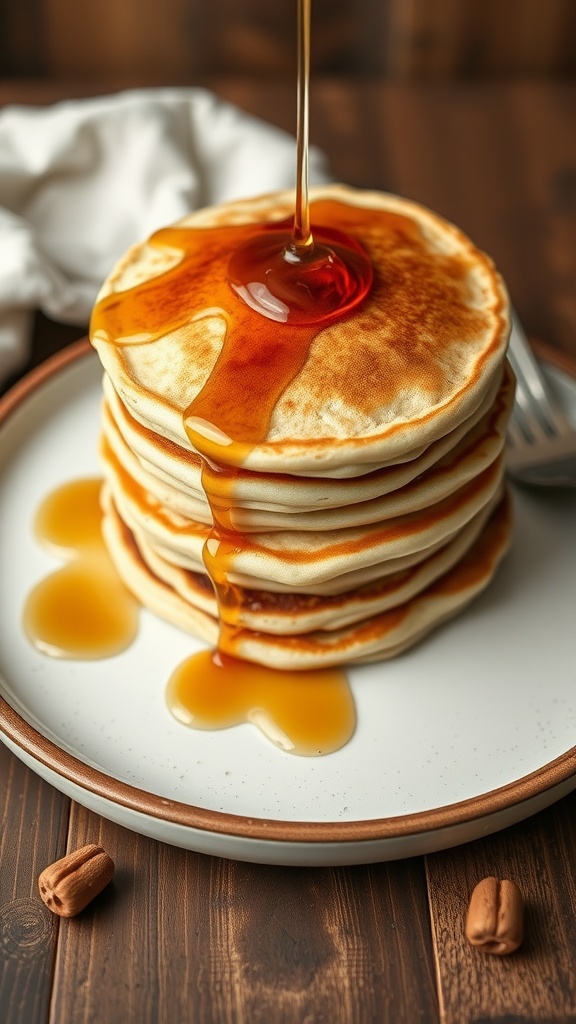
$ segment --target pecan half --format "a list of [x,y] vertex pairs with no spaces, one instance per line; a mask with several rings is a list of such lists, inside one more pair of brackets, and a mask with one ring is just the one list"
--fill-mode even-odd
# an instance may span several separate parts
[[523,934],[523,900],[518,886],[510,880],[499,880],[492,875],[481,880],[474,889],[470,899],[465,931],[466,937],[471,944],[483,952],[498,955],[505,955],[514,951],[521,945]]
[[106,852],[99,845],[89,844],[57,861],[43,870],[39,877],[38,882],[41,898],[51,911],[63,917],[73,917],[82,911],[105,887],[112,879],[114,871],[114,863]]

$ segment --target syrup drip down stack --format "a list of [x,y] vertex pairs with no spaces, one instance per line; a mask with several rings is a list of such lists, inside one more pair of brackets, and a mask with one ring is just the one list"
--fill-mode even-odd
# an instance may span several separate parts
[[509,328],[507,296],[493,264],[456,228],[421,206],[394,196],[335,185],[310,190],[312,225],[348,232],[369,254],[374,276],[370,292],[358,306],[341,317],[309,327],[265,319],[232,291],[226,273],[233,249],[263,231],[289,233],[294,195],[281,193],[198,211],[129,251],[107,279],[94,310],[90,335],[105,370],[101,450],[105,480],[102,492],[104,538],[121,577],[145,607],[227,653],[279,669],[307,669],[388,658],[405,649],[466,606],[488,584],[508,546],[511,532],[509,500],[505,490],[503,448],[515,384],[505,359]]

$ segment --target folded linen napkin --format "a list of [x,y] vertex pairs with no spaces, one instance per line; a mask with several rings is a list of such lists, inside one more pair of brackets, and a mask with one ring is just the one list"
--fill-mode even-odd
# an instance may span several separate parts
[[[191,88],[138,89],[100,98],[62,102],[46,108],[11,106],[0,111],[0,383],[26,359],[32,312],[36,307],[57,321],[86,325],[97,291],[117,259],[133,243],[200,206],[295,185],[295,146],[293,137],[241,111],[204,90]],[[310,156],[310,181],[327,181],[322,155],[313,149]]]

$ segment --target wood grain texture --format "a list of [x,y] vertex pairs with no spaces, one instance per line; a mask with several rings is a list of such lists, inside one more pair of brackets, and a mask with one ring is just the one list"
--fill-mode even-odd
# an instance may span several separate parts
[[[576,898],[576,883],[573,852],[576,844],[576,798],[573,794],[545,812],[500,834],[455,850],[427,857],[427,870],[434,943],[436,952],[443,1024],[529,1024],[536,1021],[551,1024],[572,1024],[576,1019],[576,919],[573,910]],[[490,875],[513,880],[519,885],[525,901],[525,939],[518,952],[504,957],[489,956],[470,946],[463,935],[469,896],[480,879]]]
[[186,75],[198,62],[195,33],[188,28],[186,0],[170,0],[169,11],[164,0],[123,0],[122,4],[113,0],[101,0],[97,3],[80,4],[69,0],[42,0],[44,5],[45,39],[45,63],[48,74],[84,78],[112,74],[138,75],[147,73],[161,75],[173,81],[180,75]]
[[[464,229],[478,245],[491,255],[504,277],[527,330],[566,352],[573,351],[576,319],[576,247],[576,83],[538,85],[531,82],[416,86],[376,83],[353,83],[321,78],[312,83],[310,123],[311,140],[328,154],[332,174],[339,180],[363,187],[374,187],[397,192],[430,206]],[[288,130],[293,130],[289,83],[275,83],[260,91],[248,82],[241,85],[223,80],[215,85],[222,95]]]
[[380,1021],[408,1024],[435,1022],[437,1017],[434,970],[431,956],[425,882],[422,861],[346,869],[295,869],[251,865],[193,854],[138,837],[74,805],[70,823],[69,848],[77,848],[88,842],[100,843],[117,863],[114,883],[76,919],[61,922],[51,1020],[55,1024],[122,1024],[126,1021],[201,1024],[296,1024],[329,1021],[333,1024],[363,1024]]
[[[493,257],[504,276],[527,331],[570,353],[573,344],[576,316],[576,251],[572,240],[576,237],[576,83],[519,83],[407,86],[379,83],[355,83],[320,77],[312,82],[310,119],[311,141],[326,152],[333,176],[356,186],[388,189],[425,203],[459,225]],[[204,82],[225,98],[290,132],[295,131],[295,101],[293,81],[284,78],[267,84],[264,90],[254,79],[212,78]],[[23,86],[9,94],[33,103],[39,95],[82,95],[93,90],[86,83],[72,87],[69,81],[59,87]],[[112,89],[125,84],[125,80],[108,80]],[[0,87],[0,104],[8,93]]]
[[[576,794],[520,825],[492,837],[427,858],[427,888],[423,860],[345,869],[281,869],[221,861],[171,848],[134,835],[73,805],[67,848],[99,841],[117,862],[114,883],[76,919],[57,923],[41,903],[35,887],[40,868],[64,853],[68,802],[40,781],[0,745],[0,1022],[8,1024],[237,1024],[576,1024],[576,872],[574,867]],[[561,351],[576,353],[575,261],[576,175],[576,83],[408,86],[316,78],[312,92],[312,139],[328,153],[334,175],[358,185],[388,188],[419,199],[462,225],[501,265],[526,326]],[[483,956],[466,945],[462,929],[469,895],[478,879],[490,873],[517,879],[527,900],[526,938],[520,952],[502,960]],[[292,131],[295,105],[291,80],[262,85],[253,80],[213,79],[202,82],[224,97]],[[41,102],[103,90],[103,84],[79,82],[0,84],[0,100]],[[81,328],[61,328],[37,317],[31,365],[82,332]],[[106,78],[105,92],[127,83]]]
[[[187,83],[198,76],[231,74],[272,78],[295,70],[295,1],[274,4],[264,0],[146,0],[99,0],[98,4],[64,0],[3,0],[3,29],[0,33],[0,75],[70,76],[79,79],[114,75],[160,77],[169,82]],[[575,73],[576,67],[576,18],[574,0],[385,0],[316,0],[312,6],[312,66],[315,72],[361,77],[375,74],[407,81],[494,75]]]
[[544,4],[538,0],[461,0],[390,0],[390,33],[393,43],[390,47],[388,74],[392,77],[409,80],[526,74],[564,73],[574,68],[574,38],[567,40],[573,15],[570,0],[549,0]]
[[2,0],[0,7],[0,76],[23,75],[41,75],[46,72],[45,53],[43,42],[44,16],[45,12],[44,0],[27,0],[26,5],[17,0]]
[[513,85],[430,86],[427,90],[389,86],[384,93],[378,86],[366,86],[364,102],[381,148],[373,150],[370,163],[377,185],[408,196],[428,205],[462,227],[496,262],[528,331],[569,352],[573,347],[576,302],[573,285],[576,273],[576,85],[566,92],[552,83],[541,93],[533,83],[517,83]]
[[32,773],[0,743],[0,817],[2,824],[0,839],[0,1021],[10,1024],[34,1024],[47,1019],[52,983],[52,971],[58,933],[58,922],[41,901],[37,886],[38,875],[43,868],[64,854],[65,848],[69,801]]
[[[98,4],[80,5],[69,0],[35,0],[42,3],[46,34],[44,62],[50,75],[90,76],[108,74],[159,75],[170,81],[188,81],[192,75],[223,74],[249,74],[253,76],[276,76],[283,73],[294,73],[296,60],[296,3],[271,4],[266,0],[214,0],[209,4],[191,0],[126,0],[120,5],[114,0],[101,0]],[[312,56],[313,67],[320,70],[352,71],[363,67],[363,51],[367,21],[382,6],[372,0],[362,0],[360,11],[348,0],[316,0],[312,13],[314,42]]]

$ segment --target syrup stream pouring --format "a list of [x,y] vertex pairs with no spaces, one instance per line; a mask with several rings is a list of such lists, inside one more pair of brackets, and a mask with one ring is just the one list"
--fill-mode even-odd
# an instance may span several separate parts
[[284,254],[285,259],[290,260],[295,258],[299,260],[312,253],[314,243],[311,231],[308,191],[309,168],[308,164],[309,142],[309,89],[310,67],[310,28],[311,0],[298,0],[298,24],[297,29],[298,49],[297,96],[297,161],[296,194],[294,222],[291,242],[287,244]]
[[304,326],[340,318],[361,302],[370,290],[373,278],[373,270],[369,257],[358,242],[346,234],[327,225],[319,227],[315,240],[311,226],[308,188],[309,166],[309,101],[311,0],[298,0],[297,156],[295,210],[291,236],[255,237],[234,250],[228,266],[228,280],[233,290],[246,304],[266,318]]

